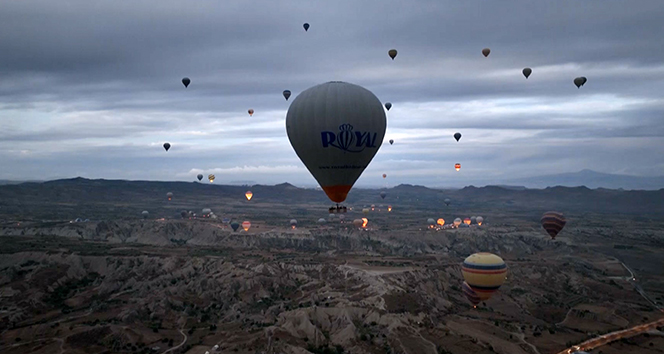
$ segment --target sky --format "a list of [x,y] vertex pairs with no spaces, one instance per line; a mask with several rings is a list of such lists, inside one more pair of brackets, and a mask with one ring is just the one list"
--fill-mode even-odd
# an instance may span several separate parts
[[[388,0],[286,1],[260,0],[132,1],[46,0],[0,1],[0,180],[43,180],[75,177],[140,180],[193,181],[198,173],[216,174],[215,184],[275,184],[286,182],[303,187],[317,184],[290,146],[284,122],[289,103],[304,89],[329,81],[345,81],[368,88],[383,102],[392,102],[384,144],[355,186],[393,186],[404,183],[447,187],[585,170],[640,176],[664,176],[664,7],[661,0],[504,1]],[[572,80],[580,75],[589,80],[578,90]],[[533,69],[528,80],[520,73],[525,66]],[[386,53],[393,48],[399,51],[394,61]],[[182,77],[192,78],[188,89],[181,84]],[[480,53],[485,46],[492,49],[487,59]],[[287,89],[293,91],[289,102],[281,94]],[[457,143],[452,136],[458,130],[464,136]],[[165,141],[173,145],[167,153],[162,146]],[[463,164],[460,172],[453,170],[456,162]],[[311,27],[305,32],[302,26],[307,21]]]

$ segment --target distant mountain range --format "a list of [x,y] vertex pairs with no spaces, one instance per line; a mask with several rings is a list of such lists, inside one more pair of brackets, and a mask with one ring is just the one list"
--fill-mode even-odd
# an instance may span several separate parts
[[[599,188],[614,189],[637,190],[656,190],[664,188],[664,176],[652,177],[645,177],[602,173],[586,169],[573,173],[568,173],[507,180],[505,184],[531,188],[542,188],[558,186],[574,187],[583,186],[593,189]],[[512,188],[507,186],[502,186],[505,188]]]
[[[454,188],[452,189],[461,188],[466,185],[481,186],[494,186],[514,190],[523,190],[527,188],[534,188],[541,189],[549,187],[561,186],[568,187],[579,187],[583,186],[593,189],[601,188],[610,189],[637,190],[658,190],[664,188],[664,176],[652,177],[645,177],[615,174],[602,173],[586,169],[578,172],[538,176],[532,177],[502,180],[497,183],[495,181],[479,180],[470,180],[463,184],[459,184],[455,186],[439,187],[427,187],[431,188],[443,189]],[[41,183],[45,181],[28,181],[0,180],[0,185],[12,185],[26,182]],[[257,184],[253,181],[232,181],[228,184],[236,186],[252,186]],[[383,188],[380,186],[374,186],[368,188]],[[361,186],[356,186],[356,188],[366,188]]]

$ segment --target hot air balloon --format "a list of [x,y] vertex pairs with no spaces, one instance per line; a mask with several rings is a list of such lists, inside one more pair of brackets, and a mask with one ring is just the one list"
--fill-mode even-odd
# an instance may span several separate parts
[[394,142],[394,140],[392,139],[389,140],[390,145],[392,145]]
[[172,192],[168,192],[167,195],[168,200],[171,201],[173,196],[173,193]]
[[149,212],[144,210],[141,214],[144,219],[146,219],[148,217],[149,213]]
[[244,221],[242,224],[242,229],[243,227],[244,231],[248,231],[251,226],[251,222],[249,221]]
[[476,221],[477,217],[475,216],[471,216],[470,221],[471,219],[471,224],[476,223]]
[[367,228],[366,227],[368,223],[368,219],[366,218],[362,218],[362,223],[363,221],[362,226],[363,228]]
[[250,191],[247,191],[245,194],[246,199],[249,201],[252,199],[253,195],[254,194]]
[[432,228],[436,225],[436,221],[432,218],[428,218],[427,220],[427,224],[428,224],[430,228]]
[[371,211],[374,211],[375,207],[376,206],[372,204],[371,207]]
[[388,55],[392,58],[393,61],[397,55],[397,51],[396,49],[392,49],[388,51]]
[[388,175],[384,174],[381,176],[385,179],[387,176]]
[[171,144],[167,142],[163,144],[164,149],[167,151],[170,149],[171,145]]
[[384,138],[386,126],[386,117],[380,101],[373,93],[359,86],[342,82],[329,82],[308,89],[299,94],[289,108],[286,119],[286,128],[290,142],[298,156],[332,201],[338,203],[344,202],[353,185],[376,154]]
[[387,208],[388,212],[391,212],[392,208],[392,206],[390,205],[388,205],[388,210]]
[[483,217],[479,216],[477,216],[476,220],[478,225],[480,225],[481,226],[484,220]]
[[290,221],[290,225],[292,229],[296,229],[297,224],[297,220],[295,219],[291,219]]
[[462,222],[460,218],[456,218],[453,222],[453,223],[455,227],[459,227],[459,226]]
[[585,77],[578,77],[573,80],[573,81],[575,85],[579,88],[585,84],[587,80]]
[[234,221],[233,223],[232,221],[230,225],[233,230],[233,231],[237,231],[239,229],[240,225],[238,222]]
[[368,214],[370,211],[370,209],[368,208],[363,208],[362,211],[364,214]]
[[438,225],[443,226],[445,222],[446,221],[442,218],[439,218],[436,222]]
[[454,134],[454,137],[456,140],[458,142],[462,136],[459,132],[458,132]]
[[210,174],[208,177],[210,183],[211,181],[211,183],[215,180],[215,176],[214,174]]
[[526,79],[528,79],[528,78],[531,74],[532,73],[532,69],[527,67],[523,69],[522,72]]
[[462,274],[466,282],[478,296],[482,301],[486,301],[498,290],[505,280],[507,272],[507,267],[502,258],[494,254],[483,252],[473,254],[466,258],[462,265]]
[[204,208],[203,210],[202,208],[202,213],[203,217],[205,217],[209,216],[212,212],[210,208]]
[[339,214],[338,217],[341,222],[343,222],[345,218],[345,215],[343,214]]
[[186,89],[188,87],[191,81],[188,77],[184,77],[182,80],[182,82]]
[[443,200],[445,201],[443,202],[447,205],[445,206],[449,206],[451,202],[452,201],[448,198],[447,198]]
[[467,282],[464,281],[462,284],[462,290],[465,297],[472,303],[474,308],[475,306],[481,302],[480,298],[474,290],[469,286]]
[[461,167],[460,163],[456,163],[455,166],[454,165],[456,171],[459,171]]
[[291,91],[289,90],[284,90],[283,93],[284,98],[288,101],[288,100],[291,95]]
[[542,226],[551,237],[553,240],[557,235],[564,227],[566,223],[566,220],[562,213],[552,211],[543,214],[541,221]]
[[363,224],[363,220],[361,219],[356,219],[353,221],[353,225],[359,228],[360,226],[361,228]]
[[198,174],[197,177],[198,180],[201,181],[203,177],[203,175],[202,174]]
[[253,116],[254,112],[254,110],[253,109],[249,109],[248,112],[250,116]]
[[389,111],[392,106],[393,105],[389,102],[388,102],[386,103],[385,104],[385,108]]
[[[324,224],[328,221],[324,218],[319,218],[317,222],[320,224]],[[329,214],[332,215],[334,214]]]
[[491,51],[489,48],[485,48],[483,49],[482,50],[482,54],[486,57],[488,57]]
[[186,219],[189,215],[187,211],[186,210],[182,210],[180,214],[183,219]]
[[380,193],[380,197],[383,199],[385,199],[386,195],[386,192],[385,191],[381,191]]
[[303,27],[305,30],[305,31],[309,31],[308,30],[310,26],[309,23],[305,23],[304,22]]
[[471,221],[471,219],[469,218],[465,218],[463,221],[464,224],[469,225],[470,225]]

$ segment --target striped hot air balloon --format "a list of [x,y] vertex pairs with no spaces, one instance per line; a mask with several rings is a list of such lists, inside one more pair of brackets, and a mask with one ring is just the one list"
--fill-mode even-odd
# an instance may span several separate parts
[[211,183],[215,180],[215,176],[214,174],[210,174],[208,177],[210,183],[211,181]]
[[469,286],[467,282],[464,281],[462,284],[462,290],[465,297],[472,303],[474,307],[481,302],[480,298],[474,290]]
[[553,211],[550,211],[543,214],[541,221],[542,226],[551,237],[553,240],[562,229],[563,229],[566,224],[566,220],[562,213],[557,212]]
[[244,221],[242,224],[242,229],[243,227],[244,231],[248,231],[251,226],[251,222],[249,221]]
[[464,279],[482,301],[486,301],[498,290],[505,280],[507,271],[507,267],[502,258],[494,254],[485,252],[473,254],[466,258],[462,265],[462,274]]

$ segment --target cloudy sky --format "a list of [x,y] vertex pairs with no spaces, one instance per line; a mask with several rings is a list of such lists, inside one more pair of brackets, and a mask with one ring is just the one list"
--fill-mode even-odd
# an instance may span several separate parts
[[[314,85],[333,80],[351,82],[369,89],[383,102],[391,102],[386,140],[395,139],[394,146],[385,143],[356,185],[383,186],[382,173],[387,173],[390,187],[401,183],[449,186],[592,169],[601,172],[648,176],[664,175],[664,7],[661,0],[639,1],[590,0],[554,1],[338,0],[334,1],[214,0],[115,0],[7,0],[0,3],[0,179],[24,180],[75,177],[144,180],[193,180],[198,173],[214,173],[219,183],[316,184],[288,143],[284,121],[289,104],[281,94],[287,88],[295,95]],[[588,77],[588,83],[578,90],[571,81],[578,76]],[[520,72],[525,66],[534,70],[527,81]],[[393,47],[399,51],[393,62],[386,53]],[[451,137],[457,130],[464,135],[459,144]],[[190,76],[192,84],[186,90],[180,80]],[[488,59],[480,54],[483,47],[492,48]],[[165,153],[162,143],[171,142],[172,149]],[[460,172],[453,171],[455,162],[463,164]],[[307,33],[302,26],[305,21],[312,25]]]

